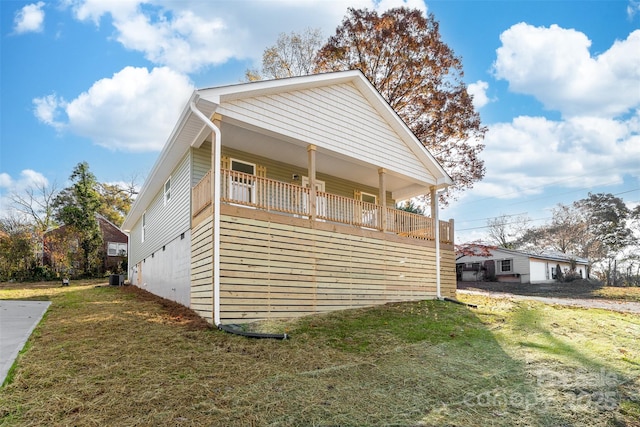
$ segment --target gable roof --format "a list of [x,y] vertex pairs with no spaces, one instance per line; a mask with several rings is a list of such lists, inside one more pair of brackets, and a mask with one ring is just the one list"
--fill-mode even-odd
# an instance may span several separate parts
[[[414,180],[414,184],[406,186],[402,191],[397,191],[393,198],[402,199],[425,193],[425,188],[429,186],[444,188],[452,184],[453,180],[433,156],[420,142],[403,121],[359,70],[353,70],[296,77],[274,80],[260,81],[201,89],[194,91],[123,224],[122,230],[130,230],[140,217],[157,192],[161,189],[168,175],[175,167],[190,147],[199,147],[210,131],[190,109],[191,101],[206,117],[210,117],[219,110],[225,119],[233,120],[233,107],[248,100],[271,101],[276,97],[342,85],[348,85],[354,89],[352,95],[360,97],[365,100],[368,108],[381,118],[382,124],[394,134],[394,139],[402,142],[404,148],[414,163],[414,169],[425,172],[429,179],[405,172],[403,176]],[[376,161],[379,167],[389,168],[391,173],[396,173],[392,159],[369,151],[369,156],[379,155]],[[341,146],[325,147],[337,155],[346,158],[350,156],[347,151],[340,152]],[[323,140],[310,140],[305,143],[317,145],[322,149]],[[282,129],[265,129],[276,135],[284,135]],[[323,124],[321,119],[313,115],[315,123]],[[297,115],[297,110],[289,113]],[[291,136],[290,141],[296,140]]]

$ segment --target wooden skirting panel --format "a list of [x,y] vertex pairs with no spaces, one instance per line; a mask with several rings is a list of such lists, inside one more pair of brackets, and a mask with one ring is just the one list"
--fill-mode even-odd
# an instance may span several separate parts
[[202,317],[213,323],[213,296],[212,273],[212,226],[211,215],[208,220],[199,222],[199,224],[192,229],[191,256],[191,308],[195,311]]
[[[317,222],[255,210],[224,205],[221,211],[221,319],[223,323],[240,323],[269,318],[291,317],[334,310],[382,304],[389,302],[428,299],[436,297],[435,243],[386,233],[327,223]],[[210,283],[204,283],[211,275],[205,260],[210,258],[210,238],[204,220],[193,234],[194,246],[192,306],[205,306],[210,296]],[[455,296],[455,257],[452,245],[441,245],[441,290],[443,296]],[[195,248],[197,242],[203,243],[199,248]]]

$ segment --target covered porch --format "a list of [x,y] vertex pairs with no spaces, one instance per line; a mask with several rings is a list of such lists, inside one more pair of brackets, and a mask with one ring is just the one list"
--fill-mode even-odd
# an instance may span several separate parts
[[[221,203],[262,210],[305,219],[346,225],[395,234],[400,236],[433,241],[438,233],[441,243],[452,244],[454,240],[454,220],[438,221],[439,229],[437,234],[435,218],[404,211],[396,208],[321,191],[313,191],[311,186],[304,186],[227,169],[221,169]],[[194,228],[202,220],[210,215],[212,200],[211,169],[204,176],[192,189],[192,218]]]

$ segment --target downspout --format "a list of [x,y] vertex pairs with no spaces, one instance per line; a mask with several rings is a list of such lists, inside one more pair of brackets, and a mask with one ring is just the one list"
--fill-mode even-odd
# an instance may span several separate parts
[[213,279],[213,287],[214,323],[217,328],[226,332],[247,337],[258,338],[287,339],[288,334],[269,334],[246,332],[240,331],[228,325],[222,325],[220,319],[220,211],[221,189],[221,175],[220,171],[221,159],[221,130],[197,108],[196,103],[198,96],[190,102],[190,109],[205,125],[211,129],[215,136],[212,147],[212,163],[213,177],[212,181],[213,191],[212,197],[213,219],[213,269],[212,273]]
[[[434,206],[432,212],[435,219],[435,240],[436,262],[436,296],[437,300],[445,301],[467,306],[473,308],[477,308],[477,305],[465,303],[452,298],[446,297],[442,297],[441,292],[441,277],[440,268],[441,264],[440,245],[440,236],[439,213],[438,199],[441,192],[436,191],[432,191],[431,194],[435,201],[435,203],[431,205]],[[445,188],[442,192],[446,192]]]
[[438,300],[442,300],[441,289],[441,280],[440,267],[441,263],[440,248],[440,237],[439,214],[439,208],[438,204],[439,198],[439,192],[436,190],[431,193],[435,203],[432,205],[436,208],[434,209],[435,229],[435,240],[436,262],[436,297]]
[[190,102],[190,110],[215,134],[212,150],[212,164],[213,176],[212,183],[213,189],[212,196],[213,218],[213,255],[213,269],[212,273],[213,279],[213,287],[214,323],[216,327],[220,327],[220,259],[220,213],[221,187],[220,183],[221,145],[221,130],[197,108],[196,103],[198,96]]

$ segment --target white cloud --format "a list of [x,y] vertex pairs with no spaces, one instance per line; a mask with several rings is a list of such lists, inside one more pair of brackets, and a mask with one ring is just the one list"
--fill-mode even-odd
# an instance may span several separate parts
[[634,18],[636,14],[640,12],[640,1],[638,0],[629,0],[629,2],[627,6],[627,14],[630,20]]
[[633,31],[626,40],[616,41],[610,49],[594,57],[589,52],[591,42],[584,33],[571,29],[563,29],[554,24],[550,27],[535,27],[522,22],[513,26],[501,34],[502,46],[497,49],[497,58],[494,64],[495,77],[508,80],[510,89],[515,92],[532,95],[542,102],[546,108],[559,111],[566,117],[577,116],[592,116],[615,117],[626,114],[640,106],[640,92],[637,85],[640,80],[640,30]]
[[58,117],[60,114],[60,110],[65,107],[66,102],[55,94],[51,94],[40,98],[36,98],[33,100],[34,108],[34,115],[42,122],[53,127],[58,130],[61,130],[64,126],[63,122],[59,121]]
[[501,123],[490,126],[485,139],[486,147],[482,155],[486,163],[487,172],[483,181],[474,186],[475,195],[503,198],[512,198],[541,193],[551,184],[571,188],[579,188],[622,183],[625,174],[640,178],[640,127],[640,111],[632,119],[625,121],[594,117],[575,117],[562,121],[555,121],[542,117],[517,117],[510,123]]
[[42,9],[46,3],[41,1],[40,2],[26,5],[15,14],[14,21],[14,33],[21,34],[29,32],[43,32],[45,13]]
[[337,26],[345,15],[348,7],[376,9],[379,13],[391,7],[405,6],[422,10],[427,13],[423,0],[353,0],[346,2],[315,0],[285,0],[224,2],[223,8],[220,2],[163,0],[126,0],[114,2],[107,2],[100,0],[67,0],[66,4],[71,7],[77,19],[99,24],[102,16],[110,14],[116,31],[115,38],[126,48],[141,52],[151,62],[186,73],[196,72],[207,67],[222,64],[232,59],[256,61],[260,59],[265,48],[276,41],[279,33],[283,32],[282,23],[287,23],[287,31],[302,31],[308,27],[321,29],[325,35],[333,34]]
[[467,87],[467,91],[473,98],[473,104],[476,109],[478,109],[484,106],[490,102],[490,100],[487,95],[486,92],[489,86],[489,83],[479,80],[477,82],[469,84]]
[[[155,68],[150,72],[145,68],[126,67],[111,77],[99,80],[87,91],[81,94],[74,100],[67,102],[53,95],[35,99],[35,115],[42,121],[58,129],[62,129],[90,139],[97,144],[114,150],[133,151],[147,151],[160,150],[166,141],[187,99],[194,89],[187,77],[167,68]],[[63,112],[66,116],[66,121],[56,120]]]
[[6,173],[0,173],[0,188],[8,188],[12,186],[13,181],[10,175]]

